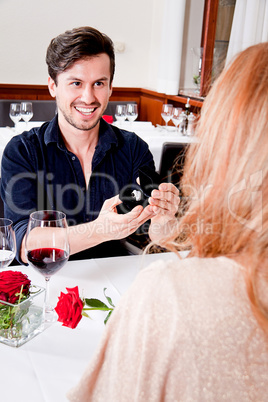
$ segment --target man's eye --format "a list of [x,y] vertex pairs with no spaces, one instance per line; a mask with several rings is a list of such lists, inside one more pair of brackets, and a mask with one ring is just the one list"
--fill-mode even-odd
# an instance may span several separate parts
[[95,83],[95,86],[99,87],[104,85],[102,81],[99,81]]
[[79,86],[80,84],[80,82],[72,82],[72,84],[70,85],[75,86]]

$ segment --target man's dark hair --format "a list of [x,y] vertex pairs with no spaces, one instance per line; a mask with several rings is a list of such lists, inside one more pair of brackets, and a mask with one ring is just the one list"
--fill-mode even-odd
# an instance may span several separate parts
[[101,53],[106,53],[110,59],[110,72],[111,84],[113,80],[115,68],[115,58],[113,42],[108,36],[91,27],[80,27],[69,30],[53,39],[51,41],[47,50],[46,58],[46,62],[48,66],[48,72],[50,76],[55,82],[57,86],[57,75],[71,67],[76,61],[88,57],[97,55]]

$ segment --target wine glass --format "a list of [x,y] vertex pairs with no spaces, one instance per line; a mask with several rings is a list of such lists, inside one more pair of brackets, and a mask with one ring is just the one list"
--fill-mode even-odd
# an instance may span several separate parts
[[14,123],[14,128],[16,133],[18,132],[17,125],[18,123],[21,118],[21,107],[20,103],[11,103],[10,106],[9,116]]
[[28,224],[26,235],[25,249],[26,257],[30,265],[45,277],[46,285],[46,292],[44,308],[45,322],[52,322],[57,319],[53,307],[49,305],[49,283],[51,276],[61,269],[69,259],[69,248],[66,216],[62,211],[42,210],[31,213]]
[[13,260],[15,256],[16,252],[16,243],[15,234],[12,226],[13,222],[9,219],[5,218],[0,218],[0,268],[4,268],[8,267]]
[[172,116],[173,105],[171,104],[163,104],[162,109],[161,116],[165,122],[165,127],[167,131],[168,122],[171,120]]
[[120,104],[116,106],[115,117],[117,121],[118,121],[120,126],[122,125],[122,122],[126,120],[126,105],[120,105]]
[[182,108],[179,108],[175,107],[174,109],[173,107],[172,117],[172,121],[173,123],[176,127],[176,132],[180,132],[179,131],[178,127],[179,125],[183,120],[183,116],[181,115],[182,111]]
[[26,125],[25,127],[27,131],[28,126],[28,122],[30,121],[33,116],[33,112],[32,103],[30,102],[22,102],[21,105],[21,116],[24,121],[25,121]]
[[126,112],[126,116],[129,121],[130,121],[130,126],[132,130],[132,128],[133,122],[137,119],[138,115],[138,111],[137,104],[129,103],[131,104],[127,104]]

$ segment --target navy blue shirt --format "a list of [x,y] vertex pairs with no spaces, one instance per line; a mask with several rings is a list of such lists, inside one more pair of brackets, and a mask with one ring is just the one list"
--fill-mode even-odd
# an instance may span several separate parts
[[[92,161],[92,172],[87,190],[84,174],[79,160],[76,155],[68,151],[61,136],[56,116],[51,122],[46,122],[40,127],[13,137],[5,148],[2,160],[1,177],[1,195],[4,202],[5,216],[13,221],[16,235],[17,247],[17,258],[19,262],[19,252],[22,240],[26,232],[29,215],[32,211],[46,209],[59,210],[65,212],[69,226],[91,221],[97,218],[104,201],[119,193],[123,187],[136,182],[139,167],[146,165],[155,170],[152,154],[149,151],[147,143],[135,134],[110,125],[101,118],[99,133],[99,138]],[[111,251],[116,249],[114,242],[106,242],[107,254],[104,246],[89,249],[87,253],[82,253],[82,258],[86,258],[112,255]]]

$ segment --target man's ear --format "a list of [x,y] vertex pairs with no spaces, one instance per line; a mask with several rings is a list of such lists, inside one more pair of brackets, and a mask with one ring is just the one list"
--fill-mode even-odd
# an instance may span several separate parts
[[53,98],[56,97],[56,93],[55,89],[56,85],[54,80],[49,76],[48,79],[48,87],[50,94]]

